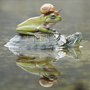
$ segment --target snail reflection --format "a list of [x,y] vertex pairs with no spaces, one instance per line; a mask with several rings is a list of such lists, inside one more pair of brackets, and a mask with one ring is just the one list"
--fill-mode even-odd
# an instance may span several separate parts
[[60,77],[60,72],[55,69],[55,67],[50,63],[55,61],[55,58],[49,57],[42,58],[38,57],[23,56],[22,54],[22,56],[18,56],[18,59],[16,61],[17,65],[19,66],[26,71],[35,75],[38,75],[42,77],[39,79],[39,81],[40,85],[44,87],[49,87],[53,86],[54,82],[57,82],[58,78],[59,75]]

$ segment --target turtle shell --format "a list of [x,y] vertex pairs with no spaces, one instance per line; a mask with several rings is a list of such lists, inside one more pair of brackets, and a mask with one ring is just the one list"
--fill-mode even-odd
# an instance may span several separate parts
[[20,35],[16,35],[11,39],[10,40],[7,44],[4,45],[10,49],[8,50],[10,50],[15,53],[16,52],[20,51],[18,52],[22,51],[20,52],[27,50],[29,50],[34,49],[32,50],[36,49],[34,50],[39,49],[43,50],[50,49],[54,49],[57,45],[61,46],[62,45],[66,42],[64,36],[62,35],[59,36],[59,34],[54,34],[56,35],[52,36],[48,34],[45,35],[44,33],[44,36],[40,36],[40,37],[38,40],[37,38],[33,36],[23,35],[24,36]]
[[57,33],[58,34],[54,34],[54,36],[52,36],[48,34],[44,34],[44,36],[41,35],[39,39],[37,39],[37,38],[33,36],[23,35],[24,36],[20,35],[16,35],[11,39],[10,40],[7,44],[6,44],[3,46],[10,48],[8,49],[14,53],[14,54],[19,55],[26,51],[27,53],[27,51],[31,52],[37,50],[44,50],[49,49],[51,50],[55,48],[56,49],[62,49],[66,47],[66,46],[69,47],[73,46],[74,47],[79,44],[82,38],[82,34],[79,32],[77,32],[73,34],[66,37],[64,35],[60,35]]

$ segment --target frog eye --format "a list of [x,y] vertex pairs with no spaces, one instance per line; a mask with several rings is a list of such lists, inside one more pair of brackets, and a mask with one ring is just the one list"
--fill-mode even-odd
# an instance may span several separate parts
[[50,80],[54,80],[55,76],[54,75],[50,75],[49,78]]
[[51,19],[55,19],[56,17],[56,15],[55,14],[51,14]]

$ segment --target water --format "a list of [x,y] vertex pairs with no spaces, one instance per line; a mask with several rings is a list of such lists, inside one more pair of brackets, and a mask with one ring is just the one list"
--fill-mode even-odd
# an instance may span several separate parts
[[[63,0],[55,0],[50,1],[46,0],[45,1],[37,0],[0,0],[0,90],[89,90],[90,88],[90,83],[89,85],[90,79],[90,73],[89,69],[90,67],[90,49],[89,51],[90,43],[90,35],[89,37],[90,32],[89,27],[90,29],[90,19],[89,0],[67,0],[69,1]],[[36,54],[36,51],[31,51],[28,53],[32,54],[34,54],[38,56],[40,56],[36,58],[34,55],[34,57],[38,60],[38,64],[40,60],[52,60],[48,64],[54,68],[56,72],[60,73],[61,74],[56,77],[58,77],[58,81],[54,83],[54,84],[52,87],[48,88],[43,87],[39,84],[39,80],[41,77],[42,76],[35,75],[26,71],[22,69],[18,63],[20,59],[19,57],[15,55],[5,47],[4,46],[5,42],[6,43],[13,37],[17,34],[15,28],[16,30],[16,26],[23,21],[31,17],[40,15],[39,9],[42,4],[46,3],[47,2],[51,3],[55,5],[57,9],[63,9],[61,13],[62,18],[63,18],[62,22],[58,23],[54,28],[63,34],[69,35],[78,31],[78,32],[82,32],[83,36],[83,40],[80,45],[84,47],[79,49],[81,50],[76,50],[76,51],[72,49],[69,50],[71,53],[64,54],[66,53],[65,51],[57,54],[57,52],[55,52],[55,53],[49,50],[47,51],[41,51]],[[65,54],[67,56],[61,57],[63,58],[58,58],[58,55],[63,55]],[[58,60],[53,62],[54,59],[58,59]],[[76,52],[73,54],[72,51]],[[52,55],[55,54],[56,56]],[[49,58],[45,58],[48,57],[49,55]],[[43,62],[45,63],[47,61]]]

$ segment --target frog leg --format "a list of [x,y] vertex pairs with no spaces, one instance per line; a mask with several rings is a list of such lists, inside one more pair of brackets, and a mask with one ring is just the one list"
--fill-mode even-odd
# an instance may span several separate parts
[[33,25],[31,26],[25,26],[19,27],[17,28],[17,32],[18,32],[22,34],[27,34],[25,35],[29,34],[27,35],[33,35],[37,37],[37,39],[39,35],[40,37],[40,34],[36,33],[37,31],[45,33],[48,33],[53,35],[54,33],[54,32],[43,27],[38,27]]
[[18,32],[22,34],[31,35],[36,37],[37,39],[40,38],[40,34],[31,32],[28,32],[20,30]]
[[56,32],[56,29],[48,28],[47,29],[52,31],[55,32]]
[[39,37],[38,36],[40,36],[40,34],[34,32],[38,31],[36,30],[38,29],[34,26],[21,26],[23,27],[19,27],[17,28],[17,32],[18,32],[22,34],[31,35],[36,36],[38,39]]
[[51,34],[49,35],[54,36],[54,34],[57,34],[57,32],[49,30],[48,28],[41,27],[40,26],[38,30],[41,32]]
[[39,27],[37,28],[40,32],[52,34],[54,32],[43,27]]

